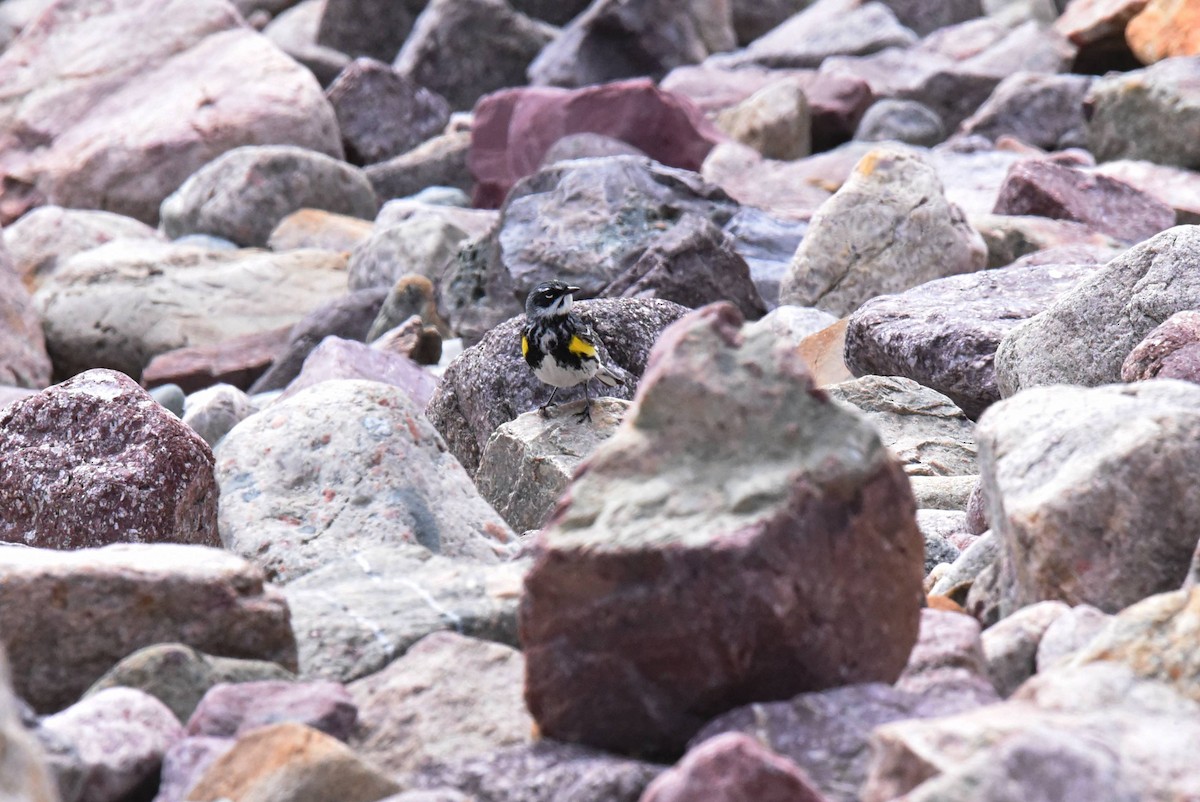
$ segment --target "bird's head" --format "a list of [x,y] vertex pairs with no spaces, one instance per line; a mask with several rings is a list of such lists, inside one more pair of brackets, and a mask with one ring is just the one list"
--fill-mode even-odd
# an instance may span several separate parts
[[572,286],[557,280],[540,283],[527,295],[526,306],[526,314],[528,318],[564,316],[571,312],[573,300],[572,294],[581,290],[579,287]]

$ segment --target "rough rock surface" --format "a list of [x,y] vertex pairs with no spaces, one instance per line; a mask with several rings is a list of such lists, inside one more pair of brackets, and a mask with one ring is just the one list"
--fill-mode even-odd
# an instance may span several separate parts
[[1090,605],[1082,604],[1071,608],[1056,618],[1045,631],[1038,643],[1036,659],[1037,672],[1044,673],[1084,649],[1113,617]]
[[257,410],[253,402],[242,390],[227,384],[216,384],[187,396],[182,421],[199,434],[211,448],[236,425]]
[[660,775],[648,786],[640,802],[752,802],[824,802],[825,797],[813,788],[811,781],[794,763],[777,755],[750,736],[740,733],[726,733],[714,737],[691,749],[676,766]]
[[1124,182],[1174,207],[1178,224],[1200,224],[1200,172],[1151,162],[1134,160],[1114,160],[1097,165],[1094,169],[1098,172]]
[[[520,330],[524,322],[523,315],[495,327],[477,344],[466,350],[449,365],[425,413],[444,438],[451,453],[472,475],[477,471],[483,449],[495,428],[542,404],[549,391],[529,370],[520,353]],[[592,328],[604,348],[600,350],[606,364],[615,364],[632,377],[625,385],[605,389],[605,396],[628,399],[633,396],[636,382],[644,370],[652,347],[664,328],[687,312],[686,308],[668,301],[631,299],[601,299],[575,303],[575,309]],[[570,396],[562,393],[559,400],[566,401]]]
[[50,383],[52,366],[47,352],[40,318],[34,306],[31,296],[3,242],[0,242],[0,384],[36,389],[43,388]]
[[[446,450],[444,442],[403,389],[375,382],[341,380],[324,382],[279,402],[241,423],[223,439],[217,450],[217,476],[224,497],[219,516],[220,535],[227,548],[261,565],[269,577],[286,583],[335,559],[374,545],[417,543],[436,553],[494,561],[514,535],[505,523],[478,495],[467,474]],[[358,424],[344,426],[347,414]]]
[[350,288],[357,290],[379,287],[392,288],[401,277],[412,274],[422,275],[433,280],[439,279],[458,252],[468,233],[451,221],[431,216],[417,216],[392,222],[387,220],[381,215],[370,235],[353,249],[348,266]]
[[277,252],[308,248],[341,251],[349,251],[369,235],[372,229],[372,221],[315,209],[301,209],[284,217],[271,232],[266,247]]
[[722,111],[717,119],[718,126],[735,140],[754,148],[767,158],[783,160],[803,158],[811,152],[811,119],[807,101],[802,89],[797,82],[784,80],[767,85],[736,105]]
[[884,98],[875,103],[864,113],[854,136],[856,140],[871,142],[884,141],[896,141],[919,146],[931,147],[946,138],[945,125],[936,111],[917,101],[892,98]]
[[319,26],[316,38],[316,43],[354,57],[366,56],[385,61],[391,61],[410,34],[415,20],[427,3],[426,0],[325,0],[319,7]]
[[[884,450],[873,428],[817,391],[801,358],[766,331],[740,336],[741,319],[730,305],[711,305],[678,322],[660,339],[633,408],[618,432],[589,458],[549,525],[540,533],[521,608],[521,635],[527,661],[526,700],[544,734],[633,753],[676,754],[709,717],[739,704],[859,681],[895,679],[916,636],[922,559],[911,494],[898,464]],[[750,463],[757,466],[752,481],[728,483]],[[852,582],[844,559],[856,554]],[[861,512],[850,518],[845,504]]]
[[1200,140],[1185,133],[1200,125],[1200,92],[1195,88],[1200,77],[1200,60],[1193,58],[1171,58],[1157,63],[1143,70],[1109,75],[1096,80],[1086,101],[1090,114],[1088,122],[1088,143],[1099,162],[1117,159],[1137,159],[1195,169],[1200,168]]
[[1057,599],[1073,604],[1087,603],[1112,613],[1149,595],[1180,587],[1185,577],[1196,540],[1191,523],[1200,512],[1192,495],[1184,489],[1193,470],[1200,470],[1200,449],[1196,446],[1200,425],[1200,388],[1186,382],[1160,381],[1092,388],[1064,387],[1035,388],[992,406],[977,428],[984,490],[992,529],[1000,542],[1000,603],[1002,616],[1040,600]]
[[173,238],[191,234],[206,234],[221,237],[244,247],[265,247],[275,226],[290,214],[304,208],[318,209],[368,219],[373,218],[377,210],[374,190],[362,171],[324,154],[291,146],[245,146],[228,151],[199,169],[161,204],[161,224],[166,234]]
[[430,139],[406,153],[367,167],[365,171],[380,201],[412,196],[434,185],[455,188],[470,193],[476,181],[468,167],[468,156],[471,146],[472,136],[469,131],[453,131]]
[[114,371],[92,370],[0,411],[0,449],[6,456],[0,472],[0,540],[43,548],[75,549],[121,542],[163,543],[168,542],[220,546],[216,527],[218,494],[210,448],[188,427],[158,404],[130,378]]
[[816,306],[837,315],[848,315],[873,296],[907,289],[932,279],[982,269],[986,263],[986,249],[981,238],[967,223],[962,211],[946,199],[935,170],[916,153],[882,149],[871,151],[859,161],[850,178],[814,216],[781,288],[780,302]]
[[1158,377],[1196,381],[1200,376],[1200,310],[1183,310],[1173,314],[1149,333],[1130,352],[1121,365],[1121,380],[1128,382],[1143,380]]
[[987,673],[1001,697],[1007,697],[1037,671],[1037,655],[1041,639],[1053,622],[1070,611],[1071,607],[1060,601],[1045,601],[1026,606],[983,632],[982,641]]
[[216,684],[209,689],[187,721],[186,733],[190,736],[223,737],[239,737],[256,728],[286,722],[298,722],[346,742],[354,730],[358,716],[357,707],[348,690],[339,683],[327,681],[298,682],[273,680]]
[[1094,79],[1089,76],[1018,72],[1002,80],[985,103],[960,125],[960,134],[984,136],[994,141],[1003,136],[1015,137],[1026,144],[1050,150],[1086,146],[1086,123],[1083,108],[1083,101]]
[[275,590],[265,587],[260,572],[238,557],[219,550],[171,544],[122,544],[67,552],[0,545],[0,606],[5,612],[5,626],[0,635],[13,667],[17,692],[39,711],[55,711],[69,704],[118,661],[140,647],[184,637],[186,644],[210,654],[271,660],[291,669],[296,665],[296,643],[291,630],[287,605]]

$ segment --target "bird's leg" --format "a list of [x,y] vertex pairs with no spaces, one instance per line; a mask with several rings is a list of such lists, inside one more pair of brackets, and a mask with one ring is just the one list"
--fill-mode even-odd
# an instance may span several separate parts
[[548,400],[544,404],[539,407],[540,414],[544,417],[549,417],[548,410],[553,404],[558,388],[554,386]]
[[584,420],[591,421],[591,409],[590,386],[590,381],[584,381],[585,393],[585,406],[582,412],[577,415],[578,421],[582,424]]

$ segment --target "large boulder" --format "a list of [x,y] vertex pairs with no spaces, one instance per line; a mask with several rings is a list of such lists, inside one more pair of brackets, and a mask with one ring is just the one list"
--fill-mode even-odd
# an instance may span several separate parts
[[212,451],[196,433],[156,402],[129,377],[111,370],[92,370],[0,411],[0,451],[6,455],[0,474],[0,540],[43,548],[76,549],[122,542],[161,543],[168,542],[220,546],[216,528],[218,491],[214,476]]
[[[544,402],[550,390],[535,377],[520,353],[520,336],[524,315],[501,323],[486,334],[480,342],[467,349],[448,366],[425,413],[444,438],[451,454],[473,475],[478,469],[482,452],[494,430]],[[631,377],[625,384],[603,390],[606,396],[628,399],[633,397],[637,380],[645,369],[650,351],[662,330],[687,312],[685,307],[666,301],[650,299],[601,299],[575,303],[575,310],[595,332],[605,364],[614,364]],[[560,400],[570,400],[566,392]],[[581,397],[582,388],[574,391]]]
[[[216,451],[217,475],[224,496],[219,518],[221,537],[227,548],[257,563],[272,578],[286,583],[340,557],[348,557],[366,547],[387,544],[417,543],[435,553],[495,562],[514,534],[476,491],[468,475],[446,449],[443,440],[403,389],[376,382],[340,380],[324,382],[276,403],[239,424],[223,438]],[[343,425],[348,415],[359,424],[351,427]]]
[[1180,226],[1168,230],[1132,248],[1076,284],[1042,312],[1009,331],[1001,341],[995,357],[996,380],[1001,395],[1007,397],[1026,387],[1059,383],[1090,385],[1121,381],[1121,365],[1132,349],[1154,328],[1176,312],[1200,307],[1200,275],[1192,268],[1200,258],[1200,226]]
[[39,711],[56,711],[74,702],[84,690],[121,659],[143,646],[178,639],[209,654],[270,660],[295,669],[296,645],[284,599],[264,582],[261,572],[242,559],[221,550],[170,544],[122,544],[67,552],[0,545],[0,605],[6,624],[0,631],[0,640],[12,663],[17,692]]
[[874,296],[901,291],[936,278],[981,270],[986,264],[986,247],[979,235],[967,222],[961,209],[947,200],[935,169],[917,152],[880,148],[867,153],[856,165],[849,180],[816,212],[780,290],[780,302],[819,307],[839,316],[847,315]]
[[50,383],[52,367],[46,349],[41,320],[34,306],[31,295],[4,244],[0,241],[0,384],[35,389],[43,388]]
[[978,430],[983,487],[992,529],[999,541],[1000,613],[1004,615],[1037,601],[1057,599],[1073,604],[1086,603],[1112,613],[1151,594],[1178,588],[1185,578],[1197,538],[1192,523],[1200,513],[1200,505],[1186,488],[1200,466],[1200,387],[1179,381],[1158,381],[1095,388],[1059,387],[1034,388],[995,405],[982,417]]
[[[0,167],[6,178],[0,194],[0,223],[12,222],[30,207],[47,203],[117,212],[153,224],[158,220],[160,202],[195,171],[225,151],[246,144],[292,144],[340,157],[342,150],[334,115],[313,76],[244,23],[231,4],[214,0],[121,0],[107,4],[68,0],[37,18],[0,57],[0,83],[9,88],[0,104]],[[155,36],[146,35],[147,20],[154,20]],[[62,54],[86,54],[86,64]]]
[[855,682],[895,680],[916,638],[921,594],[922,550],[909,483],[871,425],[818,392],[801,357],[765,328],[741,335],[741,318],[729,304],[706,306],[668,329],[656,347],[635,403],[620,430],[588,459],[535,545],[536,561],[526,580],[521,609],[521,637],[527,660],[526,700],[543,734],[629,753],[676,756],[707,719],[740,704]]
[[1194,169],[1200,168],[1200,140],[1188,133],[1200,125],[1200,57],[1166,59],[1142,70],[1111,74],[1097,80],[1087,98],[1089,149],[1102,161],[1117,159],[1137,159]]

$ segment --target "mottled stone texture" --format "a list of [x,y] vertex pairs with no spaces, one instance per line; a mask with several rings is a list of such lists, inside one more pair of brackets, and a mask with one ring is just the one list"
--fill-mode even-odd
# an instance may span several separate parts
[[692,749],[677,765],[654,780],[647,788],[640,802],[824,802],[825,797],[815,790],[807,776],[792,762],[774,753],[752,737],[741,733],[726,733],[715,737]]
[[1123,381],[1130,382],[1158,377],[1182,379],[1195,382],[1200,379],[1200,310],[1182,310],[1174,314],[1153,330],[1136,346],[1132,349],[1122,364],[1121,377]]
[[6,455],[0,468],[0,540],[45,548],[73,549],[119,542],[170,542],[219,546],[216,524],[218,493],[211,450],[196,433],[160,406],[125,374],[97,368],[0,412],[0,451]]
[[1110,74],[1097,80],[1087,98],[1089,148],[1100,161],[1119,159],[1138,159],[1193,169],[1200,168],[1200,139],[1193,135],[1200,121],[1200,58],[1172,58],[1132,72]]
[[659,339],[633,408],[619,431],[584,464],[555,515],[539,537],[520,612],[521,636],[527,660],[526,701],[545,735],[630,753],[675,756],[706,720],[734,706],[852,682],[896,679],[916,638],[921,591],[922,551],[911,492],[899,464],[883,448],[873,427],[818,392],[803,361],[767,329],[741,336],[741,318],[731,306],[717,303],[682,319]]

